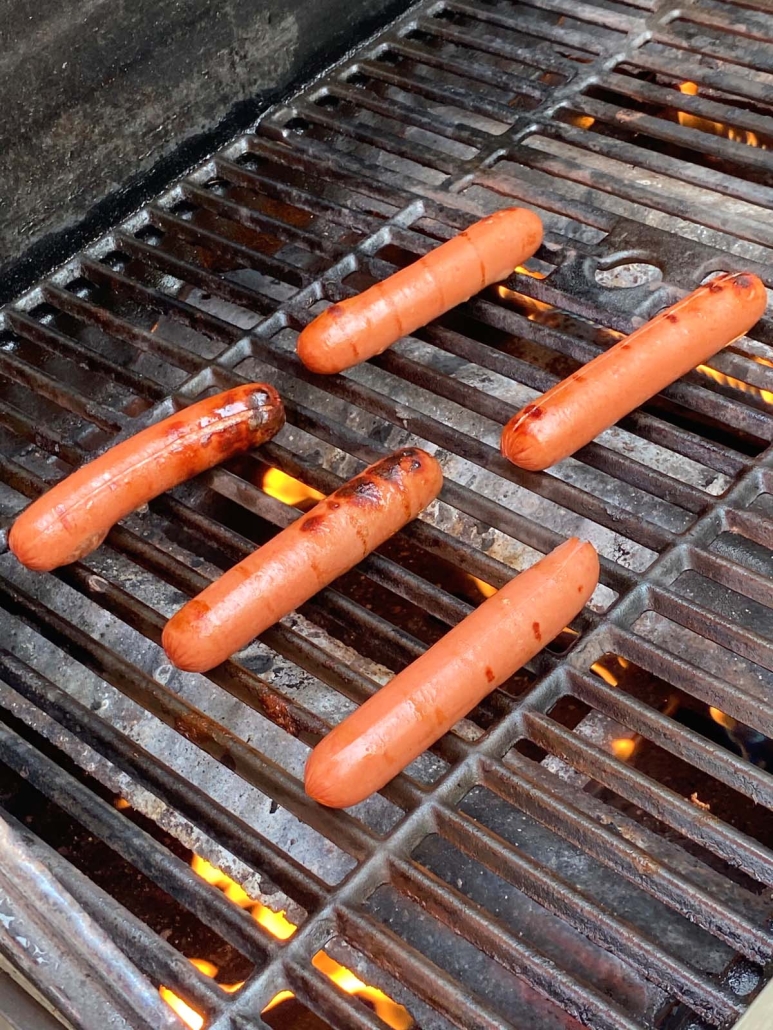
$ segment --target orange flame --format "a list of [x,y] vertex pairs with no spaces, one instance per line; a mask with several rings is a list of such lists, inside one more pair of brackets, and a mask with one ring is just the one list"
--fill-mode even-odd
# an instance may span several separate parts
[[569,116],[569,120],[570,124],[583,129],[587,129],[591,127],[595,124],[595,118],[590,116],[571,113]]
[[520,265],[515,267],[515,272],[536,279],[541,280],[547,278],[546,274],[536,270],[530,269],[523,265]]
[[710,378],[715,382],[721,385],[733,388],[750,395],[759,398],[767,404],[773,405],[773,391],[764,390],[711,368],[706,365],[698,365],[697,371]]
[[733,729],[735,725],[735,720],[720,710],[710,705],[709,710],[709,714],[714,721],[726,729]]
[[527,318],[532,321],[546,321],[545,316],[555,312],[554,306],[509,289],[499,284],[495,289],[499,297],[525,313]]
[[592,672],[599,676],[603,680],[611,687],[617,687],[619,682],[616,676],[599,661],[590,666]]
[[[162,998],[177,1015],[193,1030],[201,1030],[204,1024],[204,1016],[185,1002],[176,994],[165,986],[160,986],[159,991]],[[194,958],[189,960],[197,969],[207,977],[214,978],[219,970],[215,963],[202,959]],[[244,985],[244,981],[233,984],[217,984],[225,993],[235,993]],[[276,998],[269,1004],[273,1005]]]
[[201,1030],[204,1025],[204,1016],[190,1006],[171,990],[163,985],[159,987],[159,993],[161,997],[166,1003],[182,1020],[192,1030]]
[[470,577],[470,578],[482,595],[486,598],[493,596],[497,592],[497,588],[492,585],[473,576]]
[[269,495],[289,505],[306,507],[310,506],[310,502],[317,502],[323,499],[325,495],[295,478],[276,468],[270,468],[265,474],[262,484],[263,491]]
[[394,1030],[409,1030],[413,1025],[413,1019],[405,1008],[395,1002],[381,991],[364,983],[352,971],[341,965],[323,951],[319,951],[312,959],[312,964],[344,992],[356,995],[370,1001],[378,1017]]
[[[368,1000],[380,1018],[394,1030],[408,1030],[414,1025],[410,1012],[379,989],[366,984],[350,970],[327,955],[323,950],[313,957],[313,964],[342,990]],[[288,920],[285,911],[276,912],[251,898],[241,886],[224,872],[199,855],[193,854],[191,862],[192,870],[208,883],[218,888],[239,907],[250,910],[254,919],[278,939],[286,940],[295,933],[297,926]],[[179,1015],[191,1030],[202,1030],[205,1018],[165,986],[160,986],[159,992],[164,1001]],[[219,967],[203,959],[190,959],[204,975],[215,978]],[[284,990],[274,996],[264,1009],[264,1013],[293,996],[292,991]],[[217,985],[225,992],[234,993],[243,986],[243,982]]]
[[[760,141],[759,137],[753,132],[691,114],[683,111],[677,111],[677,118],[680,124],[707,133],[723,137],[733,141],[757,148],[768,149],[767,145]],[[697,84],[686,80],[677,87],[682,94],[694,96],[699,95],[699,88]]]
[[635,740],[625,737],[612,740],[611,745],[611,750],[615,756],[623,761],[627,761],[633,754],[636,748],[636,744]]

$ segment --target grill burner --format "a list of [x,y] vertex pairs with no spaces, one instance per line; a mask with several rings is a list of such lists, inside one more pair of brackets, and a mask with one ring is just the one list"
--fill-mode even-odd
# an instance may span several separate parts
[[[768,320],[547,475],[523,473],[498,455],[499,429],[522,404],[715,271],[753,270],[771,286],[772,23],[763,1],[694,3],[435,0],[417,5],[396,24],[4,311],[0,325],[0,506],[6,527],[26,501],[97,450],[203,395],[249,379],[270,379],[285,398],[289,426],[256,456],[210,472],[126,520],[89,559],[41,578],[0,554],[2,756],[10,781],[105,845],[203,925],[251,975],[238,993],[224,993],[168,941],[79,871],[80,854],[59,855],[43,824],[18,831],[23,841],[147,978],[181,996],[217,1030],[275,1025],[282,1006],[259,1015],[280,991],[293,991],[293,1005],[337,1028],[384,1027],[373,1007],[341,990],[310,961],[321,950],[405,1008],[421,1030],[513,1027],[517,1030],[701,1030],[734,1024],[766,981],[772,956],[769,740],[773,735],[771,414],[773,341]],[[332,725],[469,611],[471,605],[572,532],[590,538],[602,554],[602,582],[586,614],[377,797],[346,813],[320,809],[305,799],[300,779],[307,750]],[[297,516],[306,487],[326,493],[376,457],[412,442],[436,452],[448,477],[440,500],[393,541],[207,678],[173,671],[158,645],[165,618],[210,578]],[[340,376],[314,378],[294,358],[295,335],[324,304],[350,295],[505,202],[533,205],[546,221],[546,242],[530,266],[367,365]],[[282,942],[190,869],[189,852],[199,853],[300,928]],[[113,1002],[128,1026],[145,1025],[131,998]],[[51,997],[51,980],[41,966],[36,984]],[[296,482],[284,494],[270,468]],[[80,1025],[103,1026],[84,1008]]]

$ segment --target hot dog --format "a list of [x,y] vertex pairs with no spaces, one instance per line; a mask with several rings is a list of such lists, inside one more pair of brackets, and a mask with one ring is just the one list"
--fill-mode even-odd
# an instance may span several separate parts
[[354,805],[382,787],[550,641],[572,620],[590,597],[598,580],[599,564],[595,549],[574,537],[509,582],[337,726],[316,746],[305,766],[305,788],[308,795],[326,806],[338,808]]
[[419,448],[405,448],[372,465],[219,578],[173,616],[164,629],[162,643],[170,659],[179,669],[202,672],[214,667],[353,566],[413,518],[439,493],[443,476],[437,461]]
[[766,290],[760,279],[748,272],[717,277],[660,314],[522,409],[507,423],[501,438],[502,453],[514,464],[532,471],[543,470],[566,458],[648,399],[749,330],[766,310]]
[[533,255],[542,242],[543,230],[539,217],[528,209],[508,208],[484,218],[414,263],[355,297],[331,305],[302,331],[297,340],[297,353],[310,371],[326,374],[338,373],[381,353],[402,336],[407,335],[492,284],[505,278],[520,264]]
[[8,538],[9,547],[20,562],[34,571],[48,571],[79,559],[98,547],[115,523],[151,499],[200,472],[270,439],[283,427],[285,416],[281,399],[272,386],[258,383],[241,386],[198,402],[125,440],[62,480],[34,502],[16,519]]

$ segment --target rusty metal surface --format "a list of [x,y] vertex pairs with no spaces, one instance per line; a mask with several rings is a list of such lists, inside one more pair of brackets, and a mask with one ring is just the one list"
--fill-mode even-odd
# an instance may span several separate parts
[[[289,425],[255,456],[203,476],[124,521],[97,553],[48,577],[34,576],[0,554],[0,703],[6,712],[2,761],[121,854],[255,965],[245,988],[226,996],[151,930],[106,904],[105,925],[141,970],[207,1012],[212,1030],[261,1027],[261,1009],[283,988],[336,1028],[383,1026],[368,1005],[339,991],[309,963],[320,947],[344,949],[347,965],[407,1008],[422,1029],[514,1027],[518,1030],[681,1030],[732,1025],[765,982],[773,957],[770,739],[773,735],[771,619],[773,344],[769,319],[548,474],[523,473],[500,458],[498,432],[516,409],[714,271],[752,269],[773,287],[771,223],[773,24],[763,4],[698,3],[435,0],[422,5],[2,313],[0,343],[0,507],[6,527],[26,501],[100,448],[208,392],[250,379],[272,381],[285,399]],[[497,587],[572,532],[588,537],[602,554],[602,583],[563,647],[548,648],[380,794],[346,813],[314,806],[301,789],[304,758],[321,735],[482,599],[475,580]],[[158,644],[165,618],[204,584],[298,514],[261,487],[271,466],[324,493],[387,451],[413,442],[434,451],[447,475],[441,498],[389,545],[205,678],[172,670]],[[533,206],[545,219],[546,241],[530,267],[344,376],[315,377],[297,362],[294,336],[321,309],[413,259],[487,211],[511,202]],[[280,943],[45,752],[50,745],[301,927]],[[94,899],[67,862],[51,859],[86,909]]]
[[[30,980],[64,1017],[75,1025],[98,1025],[119,1030],[174,1030],[176,1022],[148,980],[142,976],[100,926],[83,910],[46,867],[31,854],[20,834],[3,819],[0,823],[0,949],[8,960]],[[31,911],[26,899],[37,896],[38,905]]]

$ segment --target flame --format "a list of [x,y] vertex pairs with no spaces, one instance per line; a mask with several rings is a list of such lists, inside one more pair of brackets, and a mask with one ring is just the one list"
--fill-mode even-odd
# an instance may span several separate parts
[[118,810],[125,810],[131,807],[129,802],[125,799],[121,797],[117,797],[113,802],[114,807]]
[[269,495],[289,505],[297,506],[307,504],[312,501],[315,503],[323,499],[325,495],[297,479],[290,476],[277,468],[271,468],[265,474],[262,484],[263,491]]
[[373,1006],[378,1017],[395,1030],[409,1030],[413,1025],[413,1019],[405,1008],[395,1002],[380,990],[366,984],[351,971],[328,956],[324,951],[320,951],[312,958],[312,964],[342,990],[368,1000]]
[[[733,141],[757,148],[768,149],[766,144],[760,142],[759,138],[754,132],[711,120],[682,111],[677,111],[677,118],[680,125],[696,129],[703,132],[723,137]],[[697,96],[700,90],[696,83],[686,80],[677,86],[682,95]]]
[[710,705],[709,710],[709,714],[714,721],[724,728],[730,730],[734,728],[735,724],[735,720],[720,710]]
[[515,272],[536,279],[541,280],[547,278],[546,274],[539,271],[530,269],[522,265],[520,265],[515,267]]
[[218,968],[214,963],[201,959],[189,959],[190,962],[201,972],[207,977],[214,978],[217,974]]
[[616,676],[599,661],[590,666],[592,672],[599,676],[603,680],[611,687],[617,687],[619,682]]
[[287,919],[284,911],[278,913],[265,906],[258,904],[252,908],[252,914],[258,923],[279,939],[284,940],[289,939],[294,933],[297,927]]
[[262,1010],[262,1014],[266,1013],[284,1001],[293,998],[294,996],[293,992],[288,990],[283,990],[278,993]]
[[470,577],[470,578],[482,595],[486,598],[493,596],[497,592],[497,588],[492,585],[481,580],[473,576]]
[[[159,992],[161,997],[191,1030],[201,1030],[204,1024],[204,1016],[199,1013],[168,988],[160,985]],[[207,977],[214,978],[219,971],[218,966],[207,960],[196,958],[189,959],[190,963]],[[225,993],[234,993],[243,987],[244,981],[233,984],[217,984]],[[276,998],[269,1004],[272,1005],[276,1003]]]
[[229,899],[241,908],[251,909],[251,913],[258,923],[279,939],[288,939],[298,928],[286,918],[285,911],[276,912],[251,898],[243,888],[224,872],[195,853],[190,861],[193,871],[208,883],[221,889]]
[[630,738],[618,738],[611,741],[611,750],[616,757],[623,761],[627,761],[633,754],[636,748],[636,741]]
[[[369,1001],[380,1018],[394,1030],[409,1030],[414,1024],[410,1013],[380,990],[363,982],[353,972],[330,957],[323,950],[313,957],[312,963],[337,986],[347,993],[354,994]],[[251,898],[236,881],[202,857],[194,853],[191,860],[192,870],[208,883],[223,891],[229,899],[242,908],[249,909],[257,922],[279,939],[286,940],[295,933],[297,926],[288,920],[285,911],[276,912]],[[202,1030],[205,1018],[165,986],[160,986],[159,992],[164,1000],[183,1020],[191,1030]],[[215,978],[219,967],[204,959],[191,959],[192,964],[206,976]],[[273,997],[262,1011],[266,1012],[295,995],[290,990],[283,990]],[[243,981],[235,984],[217,984],[224,992],[234,993],[244,985]]]
[[698,365],[697,371],[710,378],[715,382],[721,385],[733,388],[750,395],[759,398],[767,404],[773,405],[773,391],[760,389],[741,380],[729,376],[706,365]]
[[590,116],[571,113],[569,116],[569,123],[582,129],[587,129],[591,127],[595,124],[595,118]]
[[523,310],[529,321],[546,321],[545,314],[552,314],[555,310],[554,306],[509,289],[500,285],[496,287],[496,291],[500,298],[511,304],[515,307]]
[[159,993],[161,997],[166,1003],[182,1020],[192,1030],[201,1030],[204,1025],[204,1016],[199,1013],[168,988],[163,985],[159,987]]

